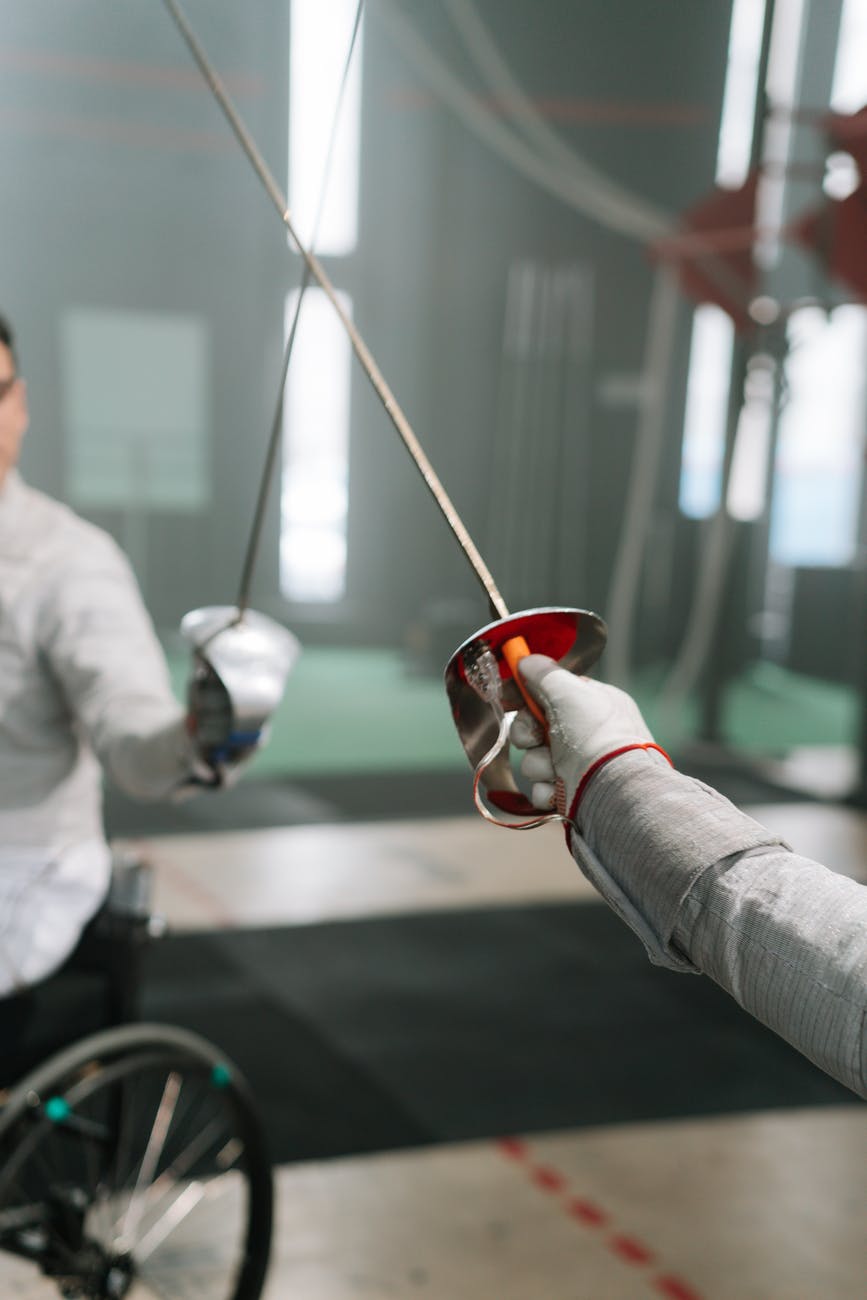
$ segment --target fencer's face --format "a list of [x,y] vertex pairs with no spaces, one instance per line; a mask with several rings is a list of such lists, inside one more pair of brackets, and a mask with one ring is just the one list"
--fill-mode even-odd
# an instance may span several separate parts
[[10,470],[18,461],[20,445],[28,424],[28,413],[25,382],[17,374],[12,354],[4,344],[0,343],[0,487]]

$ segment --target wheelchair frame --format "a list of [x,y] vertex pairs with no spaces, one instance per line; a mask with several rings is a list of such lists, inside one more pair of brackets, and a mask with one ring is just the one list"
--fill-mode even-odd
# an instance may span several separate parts
[[[137,1007],[142,951],[155,929],[150,910],[149,869],[135,860],[122,860],[115,865],[109,898],[92,933],[88,960],[97,962],[108,979],[110,1027],[59,1051],[16,1083],[0,1112],[0,1251],[16,1258],[31,1280],[40,1279],[40,1296],[60,1295],[67,1300],[114,1300],[194,1294],[219,1300],[258,1300],[267,1273],[273,1217],[273,1176],[263,1134],[248,1085],[238,1069],[215,1046],[195,1034],[163,1024],[125,1024]],[[221,1223],[202,1237],[208,1210],[220,1202]]]

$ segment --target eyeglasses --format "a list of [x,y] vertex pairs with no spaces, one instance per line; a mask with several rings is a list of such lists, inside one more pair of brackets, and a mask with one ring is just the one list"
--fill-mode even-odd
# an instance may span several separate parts
[[5,379],[0,379],[0,403],[4,400],[17,382],[19,376],[13,375]]

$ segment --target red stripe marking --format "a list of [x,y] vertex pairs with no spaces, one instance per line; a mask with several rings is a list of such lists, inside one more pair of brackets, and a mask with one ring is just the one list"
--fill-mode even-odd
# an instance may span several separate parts
[[[568,1189],[568,1178],[552,1167],[532,1164],[528,1146],[523,1140],[513,1137],[497,1139],[495,1145],[504,1157],[526,1164],[528,1174],[533,1183],[541,1189],[553,1193],[566,1193]],[[655,1257],[653,1252],[636,1238],[623,1234],[616,1234],[607,1239],[606,1244],[610,1250],[625,1262],[641,1266],[651,1264]],[[567,1196],[563,1207],[572,1218],[588,1227],[598,1227],[609,1222],[611,1218],[602,1208],[583,1197]],[[671,1275],[659,1275],[646,1278],[646,1283],[670,1300],[704,1300],[703,1296],[678,1277]]]
[[656,1289],[671,1300],[702,1300],[700,1294],[682,1280],[672,1276],[660,1276],[655,1279],[653,1284]]
[[608,1217],[602,1209],[588,1201],[578,1198],[572,1198],[569,1203],[567,1208],[570,1215],[585,1224],[591,1226],[600,1226],[608,1221]]
[[[564,98],[537,98],[534,102],[539,113],[553,121],[628,124],[638,127],[665,125],[689,127],[706,122],[708,114],[705,106],[686,103],[667,103],[591,100]],[[389,91],[389,100],[401,108],[410,109],[426,108],[436,102],[436,97],[425,92],[399,86]],[[511,117],[510,105],[494,97],[474,96],[492,112]]]
[[614,1253],[630,1263],[645,1264],[653,1260],[653,1253],[640,1242],[633,1238],[625,1236],[615,1236],[607,1242]]
[[507,1137],[498,1140],[497,1145],[501,1153],[512,1159],[522,1160],[526,1158],[527,1151],[526,1144],[517,1138]]
[[[0,52],[0,65],[19,71],[42,74],[74,76],[91,81],[95,80],[117,82],[125,86],[135,83],[201,91],[201,75],[196,71],[183,66],[149,64],[138,61],[97,59],[44,50],[5,47]],[[220,74],[235,95],[262,95],[264,88],[262,76],[240,72]]]
[[0,126],[4,130],[66,138],[97,139],[105,142],[147,148],[168,148],[219,154],[232,151],[231,140],[216,131],[180,130],[169,127],[154,127],[144,123],[111,121],[87,117],[4,108],[0,112]]
[[556,1170],[540,1166],[533,1169],[531,1175],[535,1184],[545,1191],[560,1192],[566,1189],[566,1178]]

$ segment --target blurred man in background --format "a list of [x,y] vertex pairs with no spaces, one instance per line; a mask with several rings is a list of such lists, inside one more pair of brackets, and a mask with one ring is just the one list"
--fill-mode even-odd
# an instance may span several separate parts
[[148,799],[172,798],[197,787],[221,784],[257,748],[262,732],[235,734],[232,700],[216,675],[196,657],[186,712],[172,694],[166,662],[128,562],[110,536],[23,481],[15,467],[28,425],[27,390],[19,371],[13,334],[8,322],[0,318],[0,998],[7,998],[56,971],[74,950],[84,927],[102,905],[109,887],[111,859],[102,824],[102,772],[133,797]]

